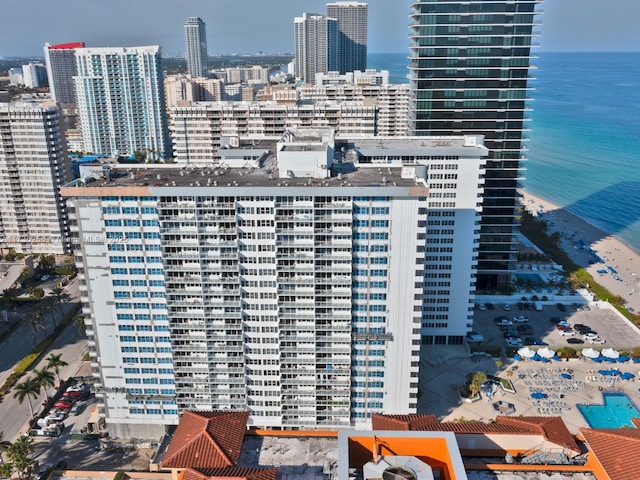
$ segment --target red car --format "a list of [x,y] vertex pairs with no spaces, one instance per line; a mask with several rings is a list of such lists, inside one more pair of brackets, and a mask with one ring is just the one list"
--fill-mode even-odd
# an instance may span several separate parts
[[73,404],[70,402],[60,400],[54,404],[54,408],[65,409],[69,409],[71,408]]
[[572,327],[569,326],[559,325],[555,328],[557,328],[557,330],[564,331],[572,330]]
[[80,398],[81,394],[79,391],[71,391],[67,390],[64,394],[65,396],[72,397]]

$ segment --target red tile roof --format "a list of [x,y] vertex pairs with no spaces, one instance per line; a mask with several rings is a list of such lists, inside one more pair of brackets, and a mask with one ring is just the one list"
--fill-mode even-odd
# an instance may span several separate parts
[[161,468],[216,468],[233,466],[237,463],[246,431],[246,424],[249,416],[248,412],[229,412],[225,411],[203,412],[195,412],[188,411],[184,412],[161,464]]
[[582,427],[581,431],[592,453],[598,460],[607,474],[610,480],[619,480],[640,479],[640,463],[639,459],[640,445],[640,430],[632,428],[610,429],[603,429],[595,430]]
[[185,470],[179,480],[229,480],[233,479],[252,480],[276,480],[277,468],[251,468],[227,467],[225,468],[202,469],[198,470],[190,468]]
[[529,434],[540,435],[549,441],[578,453],[580,449],[575,439],[568,430],[561,417],[514,417],[498,416],[495,423],[471,422],[458,423],[452,422],[438,422],[434,415],[372,415],[372,429],[431,431],[448,431],[458,433],[497,434],[501,433],[510,434]]

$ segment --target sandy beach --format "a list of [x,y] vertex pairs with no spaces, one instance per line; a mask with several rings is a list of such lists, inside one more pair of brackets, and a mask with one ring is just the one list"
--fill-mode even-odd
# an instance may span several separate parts
[[[632,308],[635,313],[640,312],[640,254],[628,246],[616,237],[608,234],[599,228],[591,224],[574,214],[544,199],[522,190],[523,203],[531,213],[536,214],[548,222],[550,232],[558,231],[561,235],[563,248],[572,255],[574,262],[586,268],[597,281],[611,292],[622,297],[627,301],[626,306]],[[589,259],[593,257],[589,252],[589,246],[606,262],[589,264]],[[616,273],[612,272],[608,266],[612,268]]]

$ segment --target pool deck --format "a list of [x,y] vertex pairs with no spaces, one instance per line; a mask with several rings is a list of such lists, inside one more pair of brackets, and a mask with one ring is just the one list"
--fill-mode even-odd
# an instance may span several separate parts
[[[512,403],[516,407],[513,415],[534,416],[562,416],[570,432],[577,434],[580,428],[589,427],[576,404],[604,404],[602,392],[625,392],[637,407],[640,403],[638,378],[626,381],[597,374],[598,369],[618,368],[622,372],[630,372],[639,377],[640,365],[630,362],[619,364],[599,364],[583,359],[572,359],[567,361],[544,363],[533,361],[519,361],[507,360],[498,368],[493,359],[482,357],[469,358],[463,346],[429,346],[421,361],[421,367],[420,387],[421,393],[418,403],[418,413],[433,413],[442,421],[452,421],[458,419],[488,421],[495,419],[494,402],[500,401]],[[470,404],[461,401],[457,392],[463,386],[467,373],[478,371],[510,379],[516,390],[516,394],[499,391],[490,399],[483,399]],[[537,400],[530,397],[535,390],[547,394],[547,398]],[[570,379],[560,376],[570,370],[572,374]]]

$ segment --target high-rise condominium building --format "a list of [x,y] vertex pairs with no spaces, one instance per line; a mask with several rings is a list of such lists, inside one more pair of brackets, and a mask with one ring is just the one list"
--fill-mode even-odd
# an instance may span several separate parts
[[189,17],[187,21],[184,25],[186,46],[186,54],[188,74],[193,77],[202,77],[206,76],[208,67],[208,59],[206,33],[206,26],[204,21],[198,17]]
[[521,163],[524,159],[527,103],[531,89],[528,84],[532,42],[538,5],[543,0],[505,0],[501,1],[467,0],[412,1],[411,65],[412,101],[410,107],[410,133],[418,135],[482,134],[491,153],[487,162],[478,264],[477,289],[488,289],[508,282],[516,260],[517,210],[519,206],[518,189],[521,178]]
[[485,149],[477,137],[335,139],[331,129],[287,131],[279,141],[234,142],[221,150],[222,161],[207,168],[186,168],[176,165],[146,166],[133,174],[115,169],[95,182],[65,187],[73,217],[88,338],[102,412],[113,435],[155,438],[185,410],[248,410],[252,427],[329,428],[369,425],[371,414],[416,412],[420,344],[453,341],[463,342],[473,298],[474,254]]
[[86,47],[82,41],[62,44],[52,45],[48,43],[44,45],[44,53],[50,90],[53,100],[62,103],[76,103],[75,88],[73,78],[76,74],[76,64],[75,49]]
[[0,249],[5,252],[9,249],[28,254],[62,254],[70,251],[70,244],[68,240],[66,211],[59,188],[70,179],[63,131],[61,127],[61,114],[55,103],[15,102],[11,103],[0,103]]
[[363,71],[366,70],[367,60],[367,35],[368,5],[364,3],[349,1],[342,2],[328,3],[326,6],[326,16],[337,20],[338,24],[337,69],[342,74],[359,70]]
[[303,17],[294,17],[294,46],[295,50],[294,71],[295,76],[309,83],[313,83],[317,72],[325,73],[337,69],[337,57],[338,27],[337,20],[322,15],[303,13]]
[[45,86],[47,81],[47,71],[44,65],[40,64],[29,63],[29,64],[22,65],[23,76],[23,80],[24,84],[27,88],[37,88]]
[[132,155],[137,151],[145,152],[150,161],[172,158],[171,145],[167,125],[160,46],[133,47],[76,48],[77,74],[74,78],[77,98],[77,106],[85,151],[112,156]]

